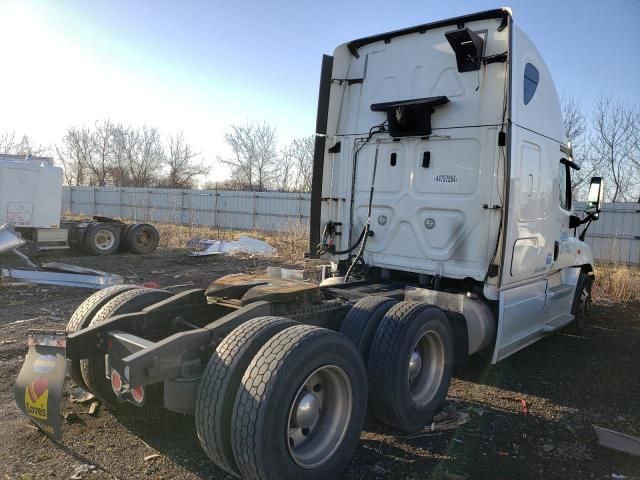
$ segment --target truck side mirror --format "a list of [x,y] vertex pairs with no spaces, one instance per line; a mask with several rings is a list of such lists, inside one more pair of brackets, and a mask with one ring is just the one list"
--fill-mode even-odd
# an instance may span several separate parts
[[603,181],[602,177],[593,177],[591,180],[586,209],[585,208],[585,213],[597,220],[603,201],[603,193],[604,195]]

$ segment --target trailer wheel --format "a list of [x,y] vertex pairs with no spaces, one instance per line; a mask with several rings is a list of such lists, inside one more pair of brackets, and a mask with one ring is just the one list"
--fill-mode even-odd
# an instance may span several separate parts
[[[66,333],[73,333],[85,328],[97,313],[105,304],[118,295],[129,290],[141,288],[135,285],[117,285],[100,290],[89,297],[74,311],[66,327]],[[69,360],[68,363],[69,372],[72,379],[79,387],[88,390],[81,373],[80,360]]]
[[[120,294],[105,304],[92,319],[89,325],[91,326],[101,323],[111,317],[123,314],[137,312],[171,296],[170,292],[159,290],[143,288],[137,288]],[[105,405],[115,410],[123,405],[117,398],[111,387],[111,383],[106,376],[106,355],[97,355],[91,358],[80,361],[81,373],[88,390],[92,393]],[[155,393],[150,389],[146,398],[151,399]]]
[[159,241],[159,234],[157,230],[153,225],[147,224],[136,224],[131,227],[127,233],[126,240],[127,247],[130,252],[138,254],[149,254],[157,248]]
[[445,313],[437,307],[421,303],[404,301],[393,306],[382,320],[374,338],[369,357],[368,372],[370,405],[372,413],[381,421],[400,430],[410,432],[419,430],[430,421],[444,400],[452,377],[453,361],[453,335]]
[[343,321],[340,330],[346,336],[351,340],[359,351],[365,363],[367,362],[372,340],[380,322],[389,309],[399,301],[387,297],[377,296],[367,296],[354,304]]
[[98,222],[89,226],[86,231],[83,238],[83,250],[87,253],[94,255],[107,255],[113,253],[118,249],[120,242],[120,231],[119,227],[112,223],[104,222]]
[[231,442],[232,416],[235,397],[244,373],[257,352],[269,339],[282,330],[297,323],[292,320],[280,317],[264,316],[250,320],[236,328],[220,343],[205,369],[197,394],[195,412],[196,430],[201,444],[208,457],[221,468],[234,475],[239,475],[233,453]]
[[119,246],[118,251],[123,252],[128,252],[129,248],[127,240],[128,233],[132,227],[137,224],[132,224],[130,223],[125,225],[121,231],[120,242]]
[[324,479],[337,478],[354,453],[363,426],[366,410],[366,376],[362,358],[352,343],[343,335],[337,332],[307,325],[296,325],[279,332],[264,345],[252,360],[244,375],[236,397],[233,411],[232,446],[239,471],[246,480],[291,479]]
[[574,316],[574,320],[567,326],[570,333],[578,335],[584,335],[586,332],[592,297],[591,292],[593,280],[593,276],[583,273],[581,273],[578,280],[576,291],[573,302],[571,312]]

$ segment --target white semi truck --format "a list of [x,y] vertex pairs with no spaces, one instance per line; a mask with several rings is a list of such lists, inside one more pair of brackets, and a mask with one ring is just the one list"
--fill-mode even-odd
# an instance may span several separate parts
[[496,363],[547,334],[572,323],[581,326],[594,274],[594,260],[581,225],[597,218],[602,198],[602,180],[594,178],[585,219],[573,215],[570,180],[575,164],[564,135],[558,99],[546,65],[524,33],[515,26],[509,9],[497,9],[364,38],[341,45],[322,61],[311,212],[311,250],[332,265],[321,285],[274,275],[231,275],[214,281],[206,290],[195,289],[177,294],[125,285],[105,289],[88,298],[74,313],[65,332],[32,332],[28,356],[16,384],[16,403],[48,434],[60,437],[59,409],[66,364],[73,379],[115,410],[157,403],[172,411],[194,414],[198,436],[207,455],[223,470],[246,479],[335,479],[348,463],[358,443],[366,413],[401,431],[418,431],[430,422],[444,401],[455,364],[465,365],[470,355],[486,350]]

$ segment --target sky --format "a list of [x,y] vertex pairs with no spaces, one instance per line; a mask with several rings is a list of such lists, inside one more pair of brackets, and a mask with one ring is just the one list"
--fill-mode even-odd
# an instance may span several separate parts
[[106,117],[126,125],[151,125],[166,133],[181,131],[212,171],[207,179],[217,181],[228,177],[228,168],[216,163],[215,157],[229,155],[223,136],[231,124],[242,124],[248,121],[266,121],[276,127],[280,145],[314,132],[321,56],[342,43],[365,36],[503,6],[512,8],[514,19],[536,45],[550,69],[559,93],[579,98],[588,112],[599,94],[612,94],[627,102],[640,104],[640,0],[502,0],[501,4],[485,0],[339,1],[327,0],[320,2],[297,1],[83,0],[0,0],[0,33],[1,57],[0,84],[0,132],[7,131],[30,135],[39,145],[50,146],[58,142],[68,127],[87,125]]

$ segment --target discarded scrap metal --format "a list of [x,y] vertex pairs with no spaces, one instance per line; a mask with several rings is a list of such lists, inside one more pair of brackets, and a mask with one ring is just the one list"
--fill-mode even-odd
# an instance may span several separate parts
[[471,419],[468,413],[457,410],[456,405],[450,404],[440,412],[434,416],[432,423],[424,428],[424,431],[433,432],[453,430],[466,423]]
[[636,456],[640,456],[640,438],[618,432],[593,425],[598,437],[599,443],[603,446],[623,452],[631,454]]
[[[100,271],[61,263],[44,264],[39,270],[31,269],[9,268],[1,269],[1,277],[14,280],[33,283],[99,289],[105,288],[114,285],[123,284],[123,279],[121,276]],[[50,268],[44,265],[52,265]]]
[[271,256],[277,253],[276,249],[265,242],[251,237],[242,236],[237,240],[232,241],[192,238],[187,242],[186,247],[190,256],[204,256],[226,254],[244,253]]
[[122,284],[124,279],[120,276],[97,270],[56,262],[46,263],[40,266],[31,261],[27,256],[16,249],[25,243],[9,224],[2,224],[0,228],[0,253],[11,251],[22,259],[31,268],[27,269],[19,268],[3,268],[0,273],[0,277],[24,282],[99,289],[114,285]]
[[0,253],[4,253],[13,250],[17,248],[26,242],[18,236],[13,228],[10,224],[5,223],[0,226]]

